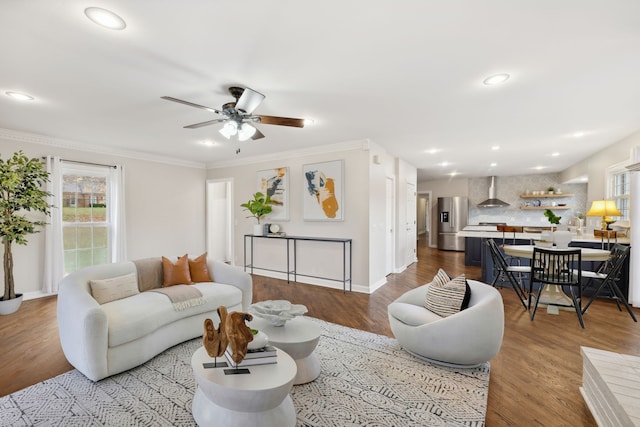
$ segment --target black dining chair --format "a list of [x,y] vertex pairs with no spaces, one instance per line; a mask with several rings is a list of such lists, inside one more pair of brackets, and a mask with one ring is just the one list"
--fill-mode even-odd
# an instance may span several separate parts
[[[584,324],[582,316],[582,296],[581,249],[549,249],[534,247],[531,268],[529,288],[529,309],[531,306],[531,300],[533,297],[533,287],[534,283],[538,283],[538,289],[535,298],[535,304],[531,314],[531,319],[533,322],[535,316],[542,292],[544,287],[548,285],[552,285],[569,288],[572,303],[578,317],[579,322],[582,328],[584,328]],[[564,306],[561,304],[555,304],[552,302],[546,302],[542,304]]]
[[636,322],[638,322],[628,303],[626,298],[620,289],[618,285],[624,264],[630,253],[631,247],[615,243],[611,251],[611,256],[609,260],[603,264],[602,268],[596,272],[583,270],[582,276],[589,279],[584,288],[588,288],[594,280],[600,282],[598,287],[587,302],[582,311],[585,312],[593,302],[605,288],[609,290],[609,297],[615,301],[619,311],[622,311],[620,304],[621,301],[632,319]]
[[505,279],[515,291],[524,308],[527,309],[525,302],[526,298],[525,289],[522,283],[523,274],[531,273],[531,269],[529,266],[511,265],[508,264],[494,239],[488,239],[487,244],[489,247],[493,262],[494,270],[497,274],[494,273],[494,279],[492,283],[494,287],[499,280],[504,283]]

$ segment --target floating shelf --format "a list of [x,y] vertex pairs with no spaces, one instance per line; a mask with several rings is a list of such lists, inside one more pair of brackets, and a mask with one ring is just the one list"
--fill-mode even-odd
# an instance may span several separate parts
[[526,195],[524,194],[519,196],[522,198],[530,198],[534,199],[541,198],[553,198],[570,197],[574,196],[574,194],[566,193],[554,194],[556,193],[552,194],[544,193],[546,194],[538,195]]
[[523,206],[519,208],[522,210],[544,210],[548,209],[553,210],[564,210],[571,209],[571,207],[569,206],[541,206],[537,207],[533,206]]

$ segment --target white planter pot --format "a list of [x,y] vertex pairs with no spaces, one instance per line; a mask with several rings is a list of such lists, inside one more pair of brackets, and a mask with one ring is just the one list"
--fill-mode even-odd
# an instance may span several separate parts
[[23,294],[16,294],[16,298],[5,301],[0,299],[0,315],[7,315],[16,312],[19,308],[23,300]]
[[263,236],[264,234],[264,228],[263,224],[255,224],[254,227],[253,234],[259,236]]

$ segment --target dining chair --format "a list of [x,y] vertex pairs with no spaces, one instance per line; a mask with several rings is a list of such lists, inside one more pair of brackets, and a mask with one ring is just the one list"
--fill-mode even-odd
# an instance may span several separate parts
[[[538,283],[538,289],[535,298],[535,304],[531,314],[531,319],[533,322],[535,316],[542,292],[544,287],[548,285],[552,285],[569,288],[572,302],[582,328],[584,328],[584,324],[582,316],[582,287],[581,280],[582,276],[581,269],[581,249],[549,249],[534,247],[533,252],[529,288],[529,309],[531,306],[531,300],[533,297],[533,287],[534,283]],[[565,306],[562,304],[556,304],[552,302],[546,302],[542,304]]]
[[522,276],[531,272],[530,266],[512,265],[508,264],[500,249],[494,239],[488,239],[487,244],[489,247],[493,262],[494,270],[498,272],[494,275],[494,279],[491,285],[495,287],[499,279],[503,284],[506,278],[510,285],[514,289],[524,308],[527,309],[527,305],[525,304],[526,296],[525,289],[522,283]]
[[589,279],[584,288],[588,288],[593,281],[600,281],[599,286],[591,296],[582,311],[583,315],[592,303],[606,287],[609,290],[611,299],[615,301],[619,311],[622,311],[620,304],[621,301],[634,321],[638,322],[628,303],[626,298],[620,289],[618,285],[625,261],[628,259],[631,247],[615,243],[611,251],[611,256],[609,260],[603,264],[602,268],[597,271],[582,271],[582,276]]

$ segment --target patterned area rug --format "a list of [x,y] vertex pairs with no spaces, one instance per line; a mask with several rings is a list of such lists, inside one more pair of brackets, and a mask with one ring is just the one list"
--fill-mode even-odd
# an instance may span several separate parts
[[[489,363],[473,369],[443,368],[423,362],[401,350],[396,340],[314,319],[320,324],[323,333],[316,351],[321,362],[322,372],[316,380],[304,385],[294,386],[291,395],[297,410],[297,426],[484,426],[489,379]],[[27,388],[0,399],[0,426],[195,426],[191,412],[191,403],[196,387],[190,364],[191,355],[201,344],[201,339],[194,339],[169,349],[145,364],[131,370],[94,383],[75,370]]]

